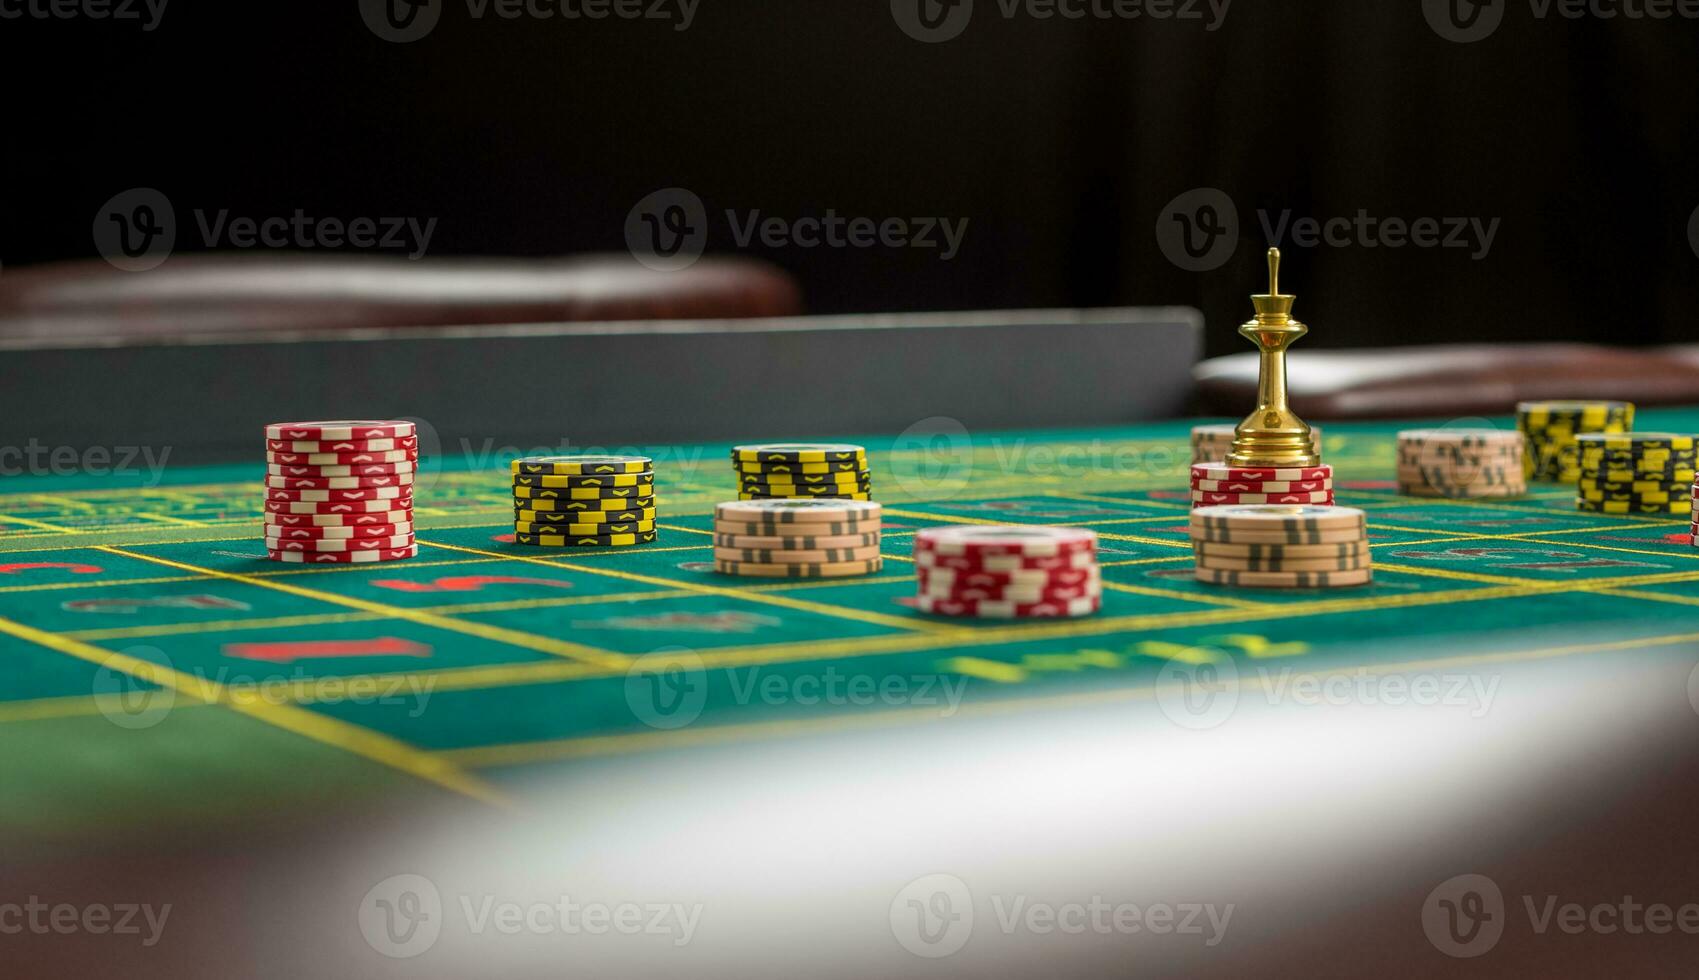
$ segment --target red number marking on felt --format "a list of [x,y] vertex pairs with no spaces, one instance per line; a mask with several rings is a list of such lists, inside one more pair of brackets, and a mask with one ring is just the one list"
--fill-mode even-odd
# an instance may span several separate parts
[[573,588],[571,583],[562,581],[510,576],[466,576],[462,577],[440,577],[429,583],[389,579],[371,581],[372,585],[404,592],[417,593],[450,591],[457,592],[480,591],[486,585],[510,584],[515,585],[540,585],[561,588]]
[[498,543],[515,543],[515,535],[511,533],[492,536],[491,540]]
[[252,607],[246,603],[213,595],[187,595],[147,598],[109,598],[66,601],[60,606],[67,611],[133,613],[142,608],[185,608],[211,610],[216,609],[248,610]]
[[105,571],[102,567],[84,564],[66,563],[14,563],[12,564],[0,564],[0,574],[10,574],[22,571],[38,569],[66,569],[75,574],[97,574]]
[[[1687,533],[1667,535],[1664,537],[1665,542],[1672,544],[1691,545],[1692,536]],[[1622,538],[1611,538],[1611,540],[1633,540]]]
[[304,658],[337,658],[375,656],[429,657],[432,653],[432,647],[393,637],[384,637],[366,640],[226,644],[223,648],[224,655],[229,657],[277,662],[287,662]]
[[1489,561],[1489,566],[1494,568],[1566,571],[1605,568],[1650,567],[1666,567],[1654,563],[1617,559],[1588,557],[1580,553],[1548,548],[1518,547],[1501,546],[1497,547],[1460,547],[1428,552],[1410,549],[1401,549],[1391,552],[1396,557],[1410,559],[1512,559],[1526,556],[1550,559],[1542,561]]

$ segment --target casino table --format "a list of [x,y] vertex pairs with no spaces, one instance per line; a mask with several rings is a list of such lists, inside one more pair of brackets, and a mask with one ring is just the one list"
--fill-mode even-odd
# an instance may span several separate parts
[[[1194,887],[1247,897],[1273,880],[1282,910],[1208,955],[1158,943],[1148,955],[1197,975],[1306,973],[1325,936],[1341,970],[1397,948],[1412,958],[1389,976],[1462,966],[1423,942],[1417,909],[1432,885],[1409,850],[1365,843],[1376,822],[1433,818],[1402,840],[1422,853],[1472,846],[1478,866],[1561,868],[1578,879],[1611,866],[1640,868],[1645,893],[1664,885],[1699,849],[1664,822],[1635,824],[1691,798],[1692,736],[1699,735],[1699,558],[1685,519],[1577,513],[1572,488],[1538,483],[1524,499],[1462,500],[1401,498],[1392,479],[1395,431],[1431,421],[1327,423],[1322,457],[1335,468],[1338,502],[1368,513],[1374,583],[1326,590],[1222,588],[1194,581],[1187,533],[1188,419],[1101,428],[963,433],[927,440],[863,433],[884,515],[884,571],[853,579],[770,581],[716,575],[709,559],[713,504],[734,496],[726,444],[617,447],[654,457],[661,513],[654,545],[571,551],[514,545],[505,460],[427,459],[417,493],[420,554],[408,562],[293,567],[266,561],[258,533],[258,464],[166,468],[158,474],[8,477],[0,490],[0,823],[13,873],[86,883],[97,866],[142,890],[163,880],[206,903],[140,972],[163,974],[232,943],[254,956],[296,940],[226,929],[227,899],[178,860],[210,842],[253,856],[255,838],[325,854],[374,853],[342,836],[362,827],[393,849],[427,813],[432,843],[409,855],[459,853],[461,865],[517,875],[551,849],[594,845],[595,881],[653,882],[660,865],[637,860],[694,832],[785,855],[785,861],[701,859],[672,866],[702,890],[712,868],[743,881],[779,882],[766,913],[818,897],[796,881],[835,882],[883,924],[892,889],[800,843],[798,819],[900,881],[951,866],[980,884],[1015,873],[1018,851],[1087,875],[1097,839],[1123,882],[1161,880],[1154,851],[1193,857]],[[1055,524],[1097,531],[1105,592],[1101,614],[1075,620],[961,620],[917,614],[910,542],[918,529],[951,524]],[[846,976],[874,961],[903,974],[923,963],[871,925],[840,951]],[[1555,970],[1622,960],[1622,950],[1511,940],[1506,945]],[[944,965],[984,976],[1023,972],[995,938]],[[1408,893],[1358,877],[1330,892],[1317,883],[1370,853]],[[1058,973],[1092,973],[1126,949],[1106,941],[1051,961]],[[1292,867],[1239,850],[1278,828],[1304,844]],[[676,967],[667,949],[597,950],[586,963]],[[1699,432],[1699,409],[1644,410],[1640,428]],[[766,964],[812,963],[808,930],[798,927]],[[1491,770],[1411,771],[1423,749]],[[923,827],[933,849],[910,854],[889,826]],[[1643,964],[1667,964],[1668,946],[1651,940],[1628,951]],[[695,952],[722,966],[739,962],[730,939]],[[489,835],[484,814],[527,822],[511,835]],[[250,862],[283,879],[301,868],[276,856]],[[1332,924],[1318,931],[1283,918],[1299,908]],[[334,879],[350,909],[366,884]],[[1036,812],[1027,793],[1079,809]],[[1611,847],[1583,830],[1609,824]],[[1625,760],[1667,762],[1651,775]]]

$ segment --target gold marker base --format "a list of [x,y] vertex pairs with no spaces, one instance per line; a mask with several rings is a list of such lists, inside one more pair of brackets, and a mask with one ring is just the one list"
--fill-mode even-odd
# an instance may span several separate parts
[[1298,467],[1319,465],[1320,456],[1309,426],[1288,408],[1285,357],[1287,348],[1307,333],[1309,328],[1289,315],[1297,297],[1278,292],[1279,250],[1269,249],[1270,293],[1252,296],[1257,316],[1240,327],[1239,332],[1258,346],[1260,357],[1257,409],[1236,427],[1235,438],[1226,463],[1240,467]]
[[1276,429],[1260,427],[1251,439],[1236,438],[1227,459],[1229,465],[1237,467],[1312,467],[1320,464],[1320,455],[1315,450],[1313,439],[1306,425],[1302,430],[1284,428]]

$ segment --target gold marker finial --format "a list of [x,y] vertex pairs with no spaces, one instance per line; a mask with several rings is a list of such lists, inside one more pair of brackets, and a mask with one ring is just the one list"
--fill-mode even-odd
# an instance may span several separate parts
[[1240,327],[1239,332],[1256,344],[1259,350],[1258,406],[1236,429],[1233,447],[1226,460],[1232,466],[1315,466],[1321,461],[1308,426],[1288,408],[1285,355],[1287,348],[1308,332],[1307,326],[1289,316],[1297,297],[1280,293],[1278,280],[1280,257],[1278,248],[1268,249],[1269,293],[1251,296],[1257,316]]

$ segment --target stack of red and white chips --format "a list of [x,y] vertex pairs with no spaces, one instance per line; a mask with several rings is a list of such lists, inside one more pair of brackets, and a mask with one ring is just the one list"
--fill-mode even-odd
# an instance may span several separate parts
[[417,553],[413,523],[413,488],[418,464],[418,443],[415,424],[407,421],[326,421],[276,424],[266,427],[267,467],[264,527],[267,556],[276,561],[322,563],[378,562],[411,558]]
[[1334,504],[1332,468],[1326,464],[1304,467],[1238,467],[1223,463],[1198,463],[1191,466],[1191,497],[1193,508],[1241,504],[1302,504],[1328,506]]
[[1102,587],[1097,555],[1097,534],[1089,530],[1039,526],[954,526],[919,530],[914,539],[914,558],[919,588],[915,606],[922,612],[940,615],[988,618],[1075,617],[1089,615],[1101,609]]

